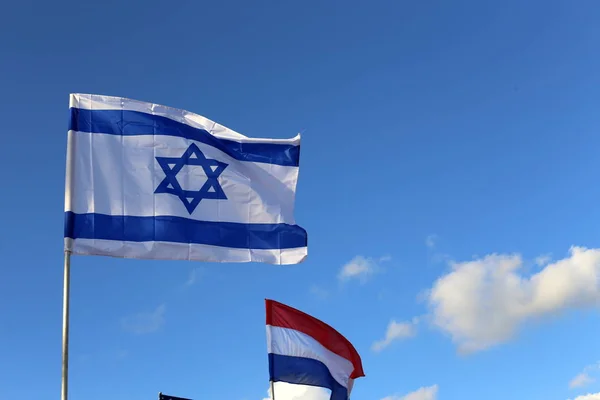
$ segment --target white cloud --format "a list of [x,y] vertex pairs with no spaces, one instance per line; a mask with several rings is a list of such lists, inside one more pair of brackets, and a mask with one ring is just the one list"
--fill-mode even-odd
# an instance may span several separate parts
[[388,346],[394,341],[407,338],[412,337],[416,334],[416,326],[419,321],[415,318],[410,322],[397,322],[393,320],[388,325],[384,339],[375,342],[372,346],[372,350],[378,352],[382,350]]
[[568,257],[547,265],[540,271],[530,276],[525,276],[518,271],[524,264],[519,255],[493,254],[471,261],[452,263],[452,271],[437,280],[429,292],[428,298],[431,309],[433,323],[451,336],[461,352],[470,352],[484,349],[508,340],[514,335],[523,322],[530,319],[559,313],[568,309],[589,307],[599,304],[600,296],[599,278],[600,274],[600,249],[588,249],[580,247],[571,247]]
[[600,391],[599,393],[589,394],[579,396],[574,399],[575,400],[600,400]]
[[438,391],[438,384],[427,387],[422,387],[415,391],[410,393],[403,396],[389,396],[382,399],[383,400],[436,400]]
[[342,281],[346,281],[352,279],[358,279],[363,283],[373,274],[378,271],[379,267],[376,261],[370,258],[366,258],[362,256],[355,256],[351,261],[344,265],[338,275],[338,279]]
[[142,334],[151,333],[161,328],[165,322],[165,317],[166,307],[163,303],[151,312],[144,312],[123,318],[122,323],[123,328],[128,331],[135,334]]
[[[283,382],[275,382],[274,385],[276,400],[330,400],[330,391],[326,389],[317,387],[300,385],[291,384]],[[263,398],[263,400],[272,400],[271,388],[268,389],[268,398]]]

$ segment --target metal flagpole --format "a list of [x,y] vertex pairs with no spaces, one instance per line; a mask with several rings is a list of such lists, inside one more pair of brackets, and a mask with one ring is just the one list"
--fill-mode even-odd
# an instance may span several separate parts
[[271,394],[272,400],[275,400],[274,386],[274,382],[272,381],[270,381],[271,387]]
[[71,252],[67,250],[64,254],[64,271],[63,306],[63,327],[62,358],[62,372],[61,395],[61,400],[67,400],[68,396],[68,358],[69,336],[69,310],[70,288],[70,264]]
[[[61,400],[68,400],[68,366],[69,334],[69,316],[70,294],[70,264],[71,254],[70,248],[65,241],[64,264],[63,299],[63,329],[62,333],[63,337],[62,348],[62,365],[61,388]],[[72,200],[71,196],[73,177],[74,147],[69,133],[67,139],[66,163],[65,178],[65,211],[72,211]]]

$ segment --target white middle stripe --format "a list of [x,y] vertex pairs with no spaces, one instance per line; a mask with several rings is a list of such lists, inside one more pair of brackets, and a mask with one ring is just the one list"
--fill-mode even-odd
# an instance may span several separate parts
[[317,360],[326,365],[334,379],[340,384],[346,388],[348,387],[348,380],[354,369],[353,364],[348,360],[328,350],[312,337],[298,331],[291,329],[267,325],[267,333],[268,353],[287,356],[310,358]]
[[[112,215],[152,216],[169,215],[204,221],[221,221],[243,223],[282,223],[295,224],[294,213],[295,193],[299,168],[235,160],[214,147],[182,138],[158,135],[123,136],[69,131],[69,139],[76,157],[73,175],[67,190],[71,192],[70,201],[65,210],[77,213],[96,213]],[[154,194],[155,190],[165,176],[155,157],[181,157],[192,142],[196,144],[206,157],[228,163],[227,167],[218,179],[228,200],[202,200],[191,216],[179,198],[170,194]],[[177,180],[184,186],[194,186],[200,189],[206,178],[194,177],[191,169],[186,167],[178,175]]]

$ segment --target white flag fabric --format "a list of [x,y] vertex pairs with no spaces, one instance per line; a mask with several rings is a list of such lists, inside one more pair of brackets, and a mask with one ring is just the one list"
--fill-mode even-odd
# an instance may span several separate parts
[[249,138],[194,113],[155,104],[117,97],[73,93],[70,97],[70,122],[68,134],[65,204],[65,249],[75,254],[151,259],[178,259],[214,262],[261,262],[273,264],[294,264],[302,262],[307,257],[307,232],[294,221],[294,207],[299,168],[300,136],[290,139],[269,139]]

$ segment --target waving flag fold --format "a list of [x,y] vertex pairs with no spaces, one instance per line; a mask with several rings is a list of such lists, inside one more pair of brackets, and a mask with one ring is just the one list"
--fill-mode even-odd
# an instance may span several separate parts
[[197,114],[156,104],[117,97],[83,94],[71,94],[65,199],[65,250],[75,254],[154,259],[178,259],[219,262],[262,262],[276,264],[295,264],[303,261],[307,254],[307,233],[294,221],[294,206],[299,167],[300,136],[290,139],[249,138]]
[[361,358],[351,343],[337,331],[323,322],[303,312],[273,300],[266,300],[267,345],[268,349],[270,381],[275,382],[281,382],[322,387],[331,389],[331,400],[348,400],[354,380],[364,376]]

